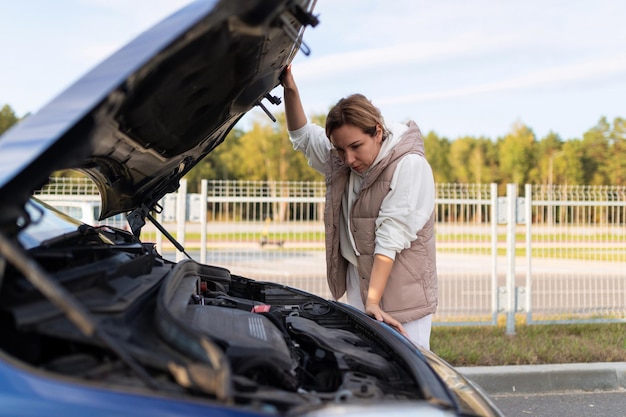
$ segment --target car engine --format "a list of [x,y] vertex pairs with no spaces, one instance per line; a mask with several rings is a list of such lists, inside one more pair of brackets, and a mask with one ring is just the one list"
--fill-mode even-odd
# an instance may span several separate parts
[[64,311],[48,299],[11,265],[5,266],[0,289],[0,323],[3,333],[0,349],[25,363],[45,371],[75,378],[83,382],[118,387],[150,388],[166,395],[185,396],[224,401],[280,413],[319,406],[327,402],[346,403],[387,399],[419,399],[424,396],[407,365],[371,326],[372,320],[339,303],[328,301],[300,290],[269,282],[262,282],[231,274],[227,269],[186,260],[176,263],[163,259],[151,244],[141,243],[125,231],[103,227],[80,231],[30,249],[29,253],[53,280],[85,308],[98,324],[94,335],[81,331]]

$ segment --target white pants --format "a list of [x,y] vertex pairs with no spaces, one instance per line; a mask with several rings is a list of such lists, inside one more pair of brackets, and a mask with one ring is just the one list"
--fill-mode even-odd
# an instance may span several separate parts
[[[409,340],[415,344],[419,345],[430,351],[430,337],[432,325],[432,313],[419,319],[401,324],[408,334]],[[365,308],[361,298],[360,291],[359,277],[356,267],[350,264],[348,267],[346,284],[346,298],[348,304],[364,312]]]

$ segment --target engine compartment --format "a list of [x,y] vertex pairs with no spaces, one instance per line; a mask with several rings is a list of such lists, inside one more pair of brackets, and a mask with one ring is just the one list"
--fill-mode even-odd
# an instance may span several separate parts
[[[342,305],[296,289],[269,282],[262,282],[231,274],[227,269],[186,260],[176,263],[163,259],[150,244],[138,243],[125,231],[103,228],[74,234],[30,250],[30,254],[54,281],[68,292],[68,296],[83,305],[98,325],[96,335],[86,335],[54,304],[30,284],[29,280],[9,264],[3,270],[0,292],[0,325],[5,336],[0,340],[0,349],[17,359],[40,370],[75,378],[79,383],[104,384],[122,389],[126,387],[157,389],[162,394],[228,402],[282,414],[304,408],[318,407],[326,403],[350,403],[366,401],[424,399],[424,394],[410,368],[380,334],[367,323],[372,319],[361,316]],[[141,373],[119,354],[125,351],[140,368]]]
[[[301,291],[269,282],[259,282],[231,274],[226,270],[189,261],[179,264],[160,294],[162,303],[159,318],[171,316],[178,325],[191,327],[192,331],[210,338],[227,356],[232,371],[235,391],[245,398],[254,398],[255,390],[280,390],[282,397],[296,404],[314,397],[316,401],[348,402],[358,400],[405,399],[421,399],[421,391],[403,363],[390,353],[391,349],[336,304]],[[174,344],[181,341],[168,338],[169,331],[160,330],[163,339]]]

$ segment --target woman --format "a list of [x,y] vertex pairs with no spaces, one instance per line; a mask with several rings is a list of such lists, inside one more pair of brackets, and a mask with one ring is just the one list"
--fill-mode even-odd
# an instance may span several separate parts
[[345,295],[348,303],[369,315],[392,326],[415,343],[429,349],[432,318],[437,306],[437,283],[434,230],[434,181],[431,168],[424,157],[423,139],[417,125],[412,121],[404,125],[397,124],[386,126],[379,110],[364,96],[357,94],[341,99],[328,113],[325,129],[308,123],[290,65],[282,74],[286,119],[290,137],[294,148],[303,152],[312,167],[325,175],[327,187],[325,212],[327,279],[333,297],[338,300]]

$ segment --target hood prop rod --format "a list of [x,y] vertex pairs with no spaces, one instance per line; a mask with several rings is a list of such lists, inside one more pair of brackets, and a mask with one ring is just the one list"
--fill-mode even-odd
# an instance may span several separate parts
[[134,210],[127,216],[127,220],[131,228],[132,232],[138,239],[142,228],[145,224],[146,217],[174,246],[176,249],[186,255],[188,259],[192,259],[185,249],[154,217],[150,213],[150,211],[145,204],[143,204]]
[[149,213],[146,213],[146,218],[174,245],[176,249],[186,255],[189,260],[193,258],[188,254],[183,246]]
[[29,257],[23,249],[9,239],[2,233],[0,233],[0,252],[8,263],[12,265],[23,274],[26,279],[36,288],[54,305],[61,310],[71,323],[75,325],[81,333],[90,338],[95,338],[101,341],[116,354],[123,362],[127,364],[148,387],[154,390],[158,390],[158,385],[151,376],[120,343],[108,334],[86,307],[81,304],[72,294],[59,284],[35,261]]

